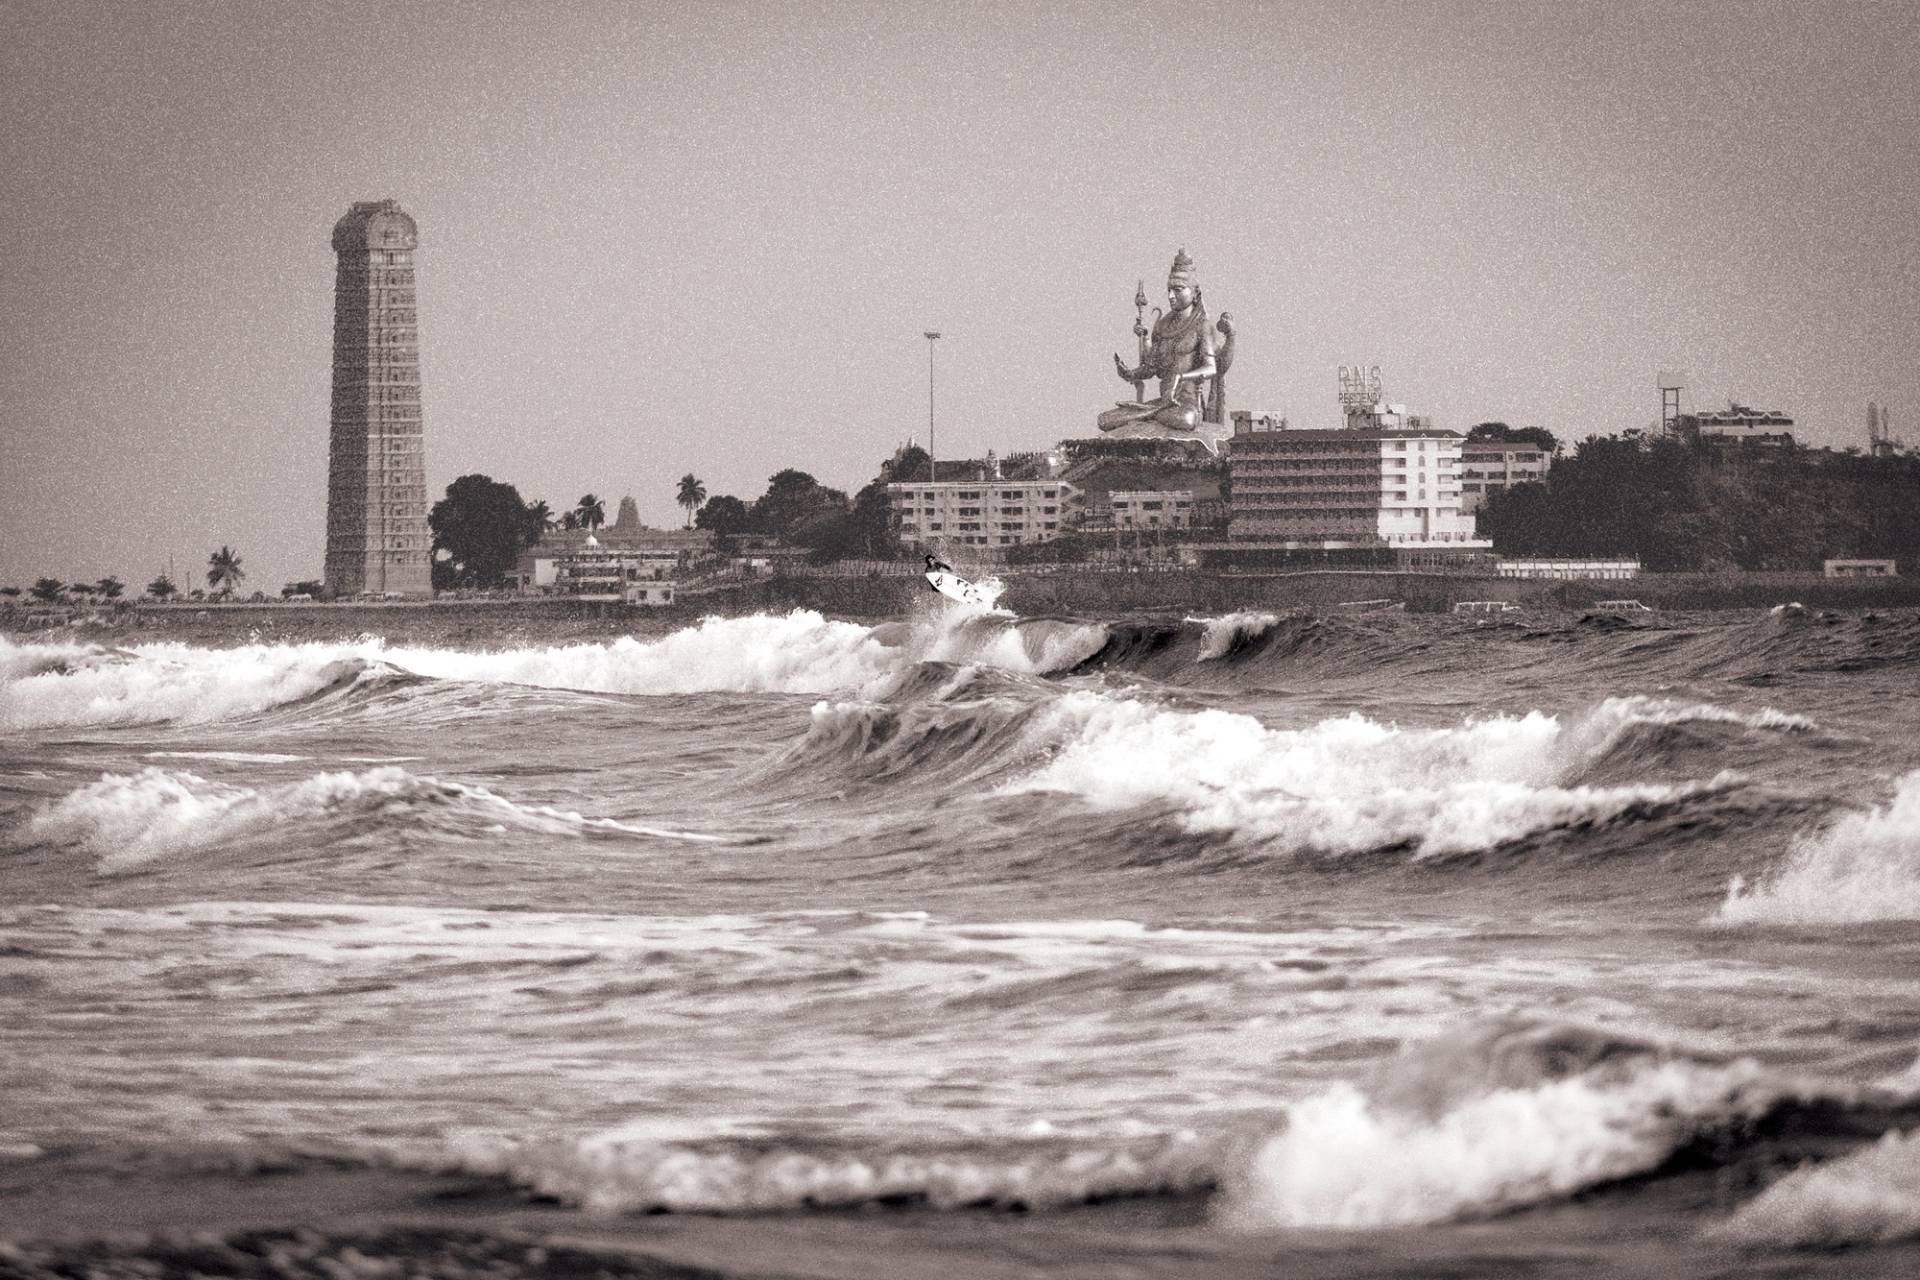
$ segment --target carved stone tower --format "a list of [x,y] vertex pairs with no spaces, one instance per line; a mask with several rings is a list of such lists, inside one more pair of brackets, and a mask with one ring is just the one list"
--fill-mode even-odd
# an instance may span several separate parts
[[392,199],[357,203],[333,228],[332,244],[337,256],[325,586],[337,596],[380,593],[430,596],[431,537],[428,526],[413,253],[417,243],[417,225]]

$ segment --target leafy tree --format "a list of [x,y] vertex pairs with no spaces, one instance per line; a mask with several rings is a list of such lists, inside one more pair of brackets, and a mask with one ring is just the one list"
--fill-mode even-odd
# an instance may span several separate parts
[[718,537],[727,537],[749,530],[751,522],[751,514],[746,503],[734,495],[718,495],[706,501],[694,519],[694,527],[709,530]]
[[429,512],[428,523],[434,534],[433,586],[437,589],[456,587],[499,587],[520,553],[533,539],[529,509],[513,486],[476,473],[458,477]]
[[1471,440],[1484,440],[1513,443],[1533,443],[1550,456],[1558,451],[1558,442],[1555,436],[1545,428],[1533,427],[1514,428],[1505,423],[1496,421],[1478,424],[1469,430],[1466,439]]
[[692,528],[694,512],[705,502],[707,494],[703,483],[690,472],[680,479],[676,500],[687,512],[686,528]]
[[928,480],[930,457],[926,450],[916,444],[903,448],[898,455],[882,463],[880,474],[888,482],[923,482]]
[[94,590],[103,597],[109,600],[117,599],[124,591],[124,585],[116,577],[108,576],[97,581],[94,585]]
[[575,509],[577,520],[576,526],[594,530],[606,523],[604,501],[589,492],[580,498]]
[[217,552],[210,556],[207,577],[208,586],[216,592],[231,592],[245,579],[241,558],[224,544]]
[[63,582],[55,579],[44,577],[38,579],[30,591],[31,596],[36,600],[47,603],[57,602],[61,598],[65,589]]
[[767,491],[751,507],[751,527],[757,531],[772,534],[800,545],[816,546],[826,524],[846,513],[850,501],[843,491],[822,486],[808,473],[789,468],[776,473],[770,478]]
[[0,588],[0,596],[5,596],[10,598],[19,596],[22,590],[18,587],[8,585]]
[[145,592],[150,596],[160,600],[164,600],[177,593],[178,589],[167,575],[161,574],[149,583]]
[[544,499],[527,506],[527,541],[529,546],[543,534],[556,528],[557,520],[548,503]]

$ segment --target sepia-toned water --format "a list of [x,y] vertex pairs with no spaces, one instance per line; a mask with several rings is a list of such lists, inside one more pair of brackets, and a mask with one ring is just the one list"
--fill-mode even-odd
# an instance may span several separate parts
[[[352,643],[223,647],[0,640],[0,1184],[71,1200],[126,1178],[372,1177],[397,1170],[476,1181],[582,1229],[668,1210],[755,1229],[832,1219],[844,1261],[795,1258],[788,1274],[909,1274],[915,1249],[1019,1246],[1039,1274],[1103,1258],[1101,1274],[1256,1275],[1310,1257],[1320,1273],[1478,1274],[1487,1265],[1741,1274],[1770,1265],[1848,1275],[1920,1267],[1920,615],[1806,612],[1480,619],[1392,614],[1155,619],[1026,618],[935,603],[881,626],[796,614],[723,619],[619,642],[490,652]],[[0,1236],[36,1234],[0,1195]]]

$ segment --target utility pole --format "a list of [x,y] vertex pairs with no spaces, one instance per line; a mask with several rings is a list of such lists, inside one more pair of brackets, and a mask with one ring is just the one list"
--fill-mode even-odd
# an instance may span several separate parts
[[935,426],[934,409],[934,344],[942,335],[937,331],[925,331],[924,335],[929,343],[929,417],[928,442],[929,464],[929,483],[937,482],[934,447],[935,442],[934,433]]

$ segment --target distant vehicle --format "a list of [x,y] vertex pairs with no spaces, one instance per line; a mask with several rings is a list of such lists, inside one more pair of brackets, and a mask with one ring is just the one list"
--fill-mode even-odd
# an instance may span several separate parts
[[311,602],[315,599],[310,593],[290,593],[282,598],[289,602]]
[[1593,607],[1598,610],[1617,612],[1654,612],[1652,608],[1635,599],[1598,600]]
[[1518,606],[1508,601],[1460,601],[1453,604],[1451,611],[1456,614],[1509,613],[1521,611]]

